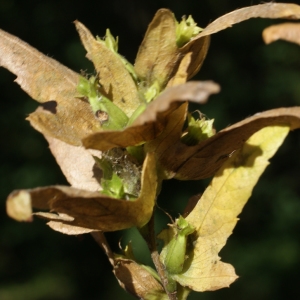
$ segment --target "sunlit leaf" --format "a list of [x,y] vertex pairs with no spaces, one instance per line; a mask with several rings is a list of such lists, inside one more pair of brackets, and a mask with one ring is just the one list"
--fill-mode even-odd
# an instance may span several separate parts
[[202,291],[215,290],[220,288],[229,286],[237,277],[232,266],[221,262],[218,253],[222,249],[236,224],[238,220],[237,217],[241,212],[259,178],[269,163],[269,159],[273,156],[284,140],[289,131],[289,126],[276,126],[264,128],[257,132],[248,139],[241,149],[237,151],[222,167],[216,174],[212,181],[191,213],[186,217],[186,221],[197,229],[193,239],[193,249],[187,252],[188,258],[184,266],[183,272],[172,277],[182,285],[197,291]]
[[31,202],[30,195],[29,195],[25,192],[19,192],[14,198],[10,198],[7,200],[6,207],[7,214],[11,217],[18,221],[32,221],[32,215]]
[[277,3],[271,2],[242,8],[231,12],[220,17],[211,23],[200,33],[194,39],[200,38],[204,36],[213,34],[232,26],[233,25],[252,18],[267,18],[276,19],[280,18],[293,19],[300,19],[300,6],[295,4]]
[[231,155],[234,151],[238,150],[249,137],[257,131],[266,126],[279,125],[288,125],[292,130],[300,127],[300,107],[292,107],[288,108],[280,108],[271,110],[256,114],[222,130],[213,136],[195,146],[189,146],[185,145],[179,140],[175,141],[173,137],[168,135],[165,136],[164,143],[168,144],[168,139],[170,139],[169,145],[172,145],[167,152],[158,150],[156,154],[158,160],[165,170],[177,178],[183,180],[196,180],[206,178],[214,175],[214,174]]
[[152,21],[149,25],[143,41],[139,49],[136,59],[134,68],[139,78],[146,83],[146,87],[150,86],[157,80],[162,88],[167,82],[172,72],[178,56],[176,41],[176,21],[172,12],[167,9],[159,9],[155,15]]
[[99,130],[100,125],[93,115],[88,103],[77,98],[79,95],[76,89],[79,79],[79,75],[51,58],[43,54],[18,38],[4,31],[0,30],[0,65],[6,68],[17,76],[16,82],[20,85],[23,90],[28,93],[31,97],[39,102],[43,103],[43,106],[29,116],[28,118],[34,128],[42,133],[64,141],[74,145],[80,145],[83,137],[92,132]]
[[51,137],[45,136],[49,144],[49,147],[52,153],[61,169],[67,180],[71,185],[72,187],[85,190],[92,191],[99,191],[100,187],[99,183],[101,179],[102,173],[100,169],[97,166],[93,157],[93,156],[101,157],[101,152],[94,150],[88,150],[80,146],[74,146],[66,143],[62,141]]
[[[187,79],[189,79],[197,73],[202,65],[207,53],[209,45],[209,36],[220,31],[230,27],[233,25],[252,18],[270,18],[275,19],[279,18],[294,19],[300,19],[300,6],[295,4],[275,3],[266,3],[242,8],[231,12],[222,16],[211,23],[189,42],[181,48],[179,50],[181,58],[190,53],[192,54],[191,62],[188,67],[187,74],[188,74]],[[173,81],[173,78],[170,83]]]
[[264,29],[263,34],[263,38],[266,44],[268,44],[281,39],[286,41],[295,43],[299,45],[300,45],[300,24],[298,23],[283,23],[285,24],[280,24],[271,26]]
[[87,52],[87,56],[93,63],[100,77],[100,82],[108,98],[125,112],[129,116],[131,116],[135,109],[139,106],[140,102],[135,82],[118,55],[111,50],[102,42],[95,39],[91,33],[83,24],[78,21],[74,21],[82,42]]
[[[163,130],[168,122],[170,115],[184,102],[189,100],[198,103],[205,103],[210,95],[219,92],[219,87],[216,83],[209,81],[204,82],[189,82],[185,84],[172,87],[165,90],[159,97],[149,104],[146,110],[134,121],[132,125],[122,131],[102,131],[91,135],[83,139],[83,145],[87,148],[97,149],[102,151],[117,147],[124,147],[136,145],[156,138]],[[185,113],[186,112],[182,112],[184,117]]]
[[[64,186],[56,186],[11,192],[7,201],[9,203],[20,202],[20,197],[25,197],[30,199],[32,207],[46,209],[50,209],[52,213],[35,213],[51,221],[92,230],[113,231],[135,226],[140,227],[146,224],[151,217],[156,198],[157,188],[156,165],[154,155],[149,153],[144,163],[141,181],[141,191],[139,197],[134,201],[121,200],[108,197],[102,196],[97,192],[86,191]],[[68,228],[58,225],[50,227],[59,231],[61,227],[64,233],[71,234],[78,233],[75,229],[70,227],[72,229],[70,233],[66,232]],[[16,215],[9,215],[18,221],[20,208]],[[28,211],[28,201],[26,201],[26,206],[24,206],[24,211]]]
[[[185,58],[180,62],[181,66],[183,60],[186,59],[187,56],[191,55],[191,62],[187,67],[187,72],[186,70],[187,75],[186,80],[190,79],[191,78],[197,74],[201,67],[206,57],[210,42],[210,36],[206,35],[208,36],[202,36],[201,38],[193,39],[188,43],[181,48],[179,49],[180,55],[180,56]],[[171,78],[168,84],[169,85],[173,84],[177,82],[176,81],[173,83],[173,78]],[[179,67],[177,72],[176,72],[174,77],[178,77],[178,72],[180,71],[180,65]]]
[[[144,266],[140,265],[134,261],[129,259],[117,258],[115,261],[115,266],[113,272],[118,280],[120,285],[127,291],[136,297],[140,299],[150,299],[148,294],[157,294],[161,296],[161,297],[165,294],[161,284],[160,284]],[[159,299],[164,299],[163,297]]]

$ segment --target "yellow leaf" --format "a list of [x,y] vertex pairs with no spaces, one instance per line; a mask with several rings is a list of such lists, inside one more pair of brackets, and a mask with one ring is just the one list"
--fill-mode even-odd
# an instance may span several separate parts
[[189,257],[186,262],[182,273],[172,277],[182,285],[197,291],[215,290],[220,288],[229,286],[237,277],[232,266],[228,264],[221,262],[218,253],[222,249],[236,224],[238,220],[237,217],[241,212],[259,178],[269,163],[269,159],[273,156],[282,143],[288,133],[290,128],[287,126],[274,126],[272,127],[266,127],[257,132],[248,139],[240,150],[236,151],[232,156],[222,167],[216,174],[212,181],[191,213],[186,217],[186,221],[196,228],[196,232],[193,243],[195,248],[189,253],[187,253]]

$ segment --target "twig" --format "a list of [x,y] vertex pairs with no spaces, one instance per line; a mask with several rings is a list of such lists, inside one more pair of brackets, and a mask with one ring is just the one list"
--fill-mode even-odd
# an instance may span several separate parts
[[146,226],[148,227],[141,231],[141,233],[145,240],[147,244],[150,251],[152,260],[160,277],[163,286],[165,291],[167,294],[170,300],[177,300],[177,293],[175,292],[169,292],[167,288],[169,283],[168,282],[168,278],[163,265],[160,260],[159,254],[157,250],[156,244],[156,240],[154,226],[154,213]]
[[92,232],[91,234],[92,236],[98,244],[103,250],[107,256],[109,260],[109,261],[114,268],[115,266],[114,259],[114,255],[110,248],[110,247],[103,232],[102,231],[98,231],[96,232]]

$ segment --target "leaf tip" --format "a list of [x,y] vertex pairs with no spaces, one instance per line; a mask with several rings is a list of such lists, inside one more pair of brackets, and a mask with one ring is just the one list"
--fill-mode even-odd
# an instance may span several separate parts
[[9,195],[9,196],[6,203],[6,209],[8,216],[18,221],[32,222],[32,212],[31,201],[31,197],[29,193],[25,191],[16,191]]

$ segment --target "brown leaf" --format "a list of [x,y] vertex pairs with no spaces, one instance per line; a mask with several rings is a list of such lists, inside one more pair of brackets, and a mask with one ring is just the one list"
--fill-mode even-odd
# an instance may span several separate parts
[[[176,71],[180,69],[181,59],[190,53],[192,53],[191,62],[188,66],[187,73],[187,80],[193,77],[200,69],[206,56],[209,46],[210,39],[209,36],[220,31],[232,26],[233,25],[252,18],[270,18],[275,19],[279,18],[296,19],[300,19],[300,6],[294,4],[272,3],[263,4],[242,8],[234,11],[222,16],[214,21],[201,31],[197,36],[193,38],[186,44],[182,48],[178,49],[179,56],[177,56],[178,60],[175,59],[175,55],[173,61],[177,63],[174,64],[173,71],[176,74],[172,76],[177,77]],[[169,86],[174,85],[172,77],[168,85]]]
[[60,140],[47,136],[45,136],[49,144],[50,149],[57,162],[66,178],[72,187],[85,190],[92,191],[97,191],[101,188],[99,183],[101,178],[102,173],[100,169],[98,168],[92,155],[99,157],[101,157],[101,152],[94,150],[88,150],[80,146],[74,146],[66,143]]
[[169,81],[167,85],[167,87],[183,84],[187,81],[188,75],[188,69],[192,61],[192,53],[190,52],[186,54],[181,61],[175,74]]
[[[230,156],[235,151],[240,148],[247,139],[254,133],[264,127],[274,125],[289,125],[292,130],[300,127],[300,107],[293,107],[289,108],[280,108],[267,111],[257,114],[220,131],[215,135],[195,146],[188,146],[182,143],[178,139],[176,144],[170,135],[169,145],[174,145],[166,151],[157,151],[157,159],[170,174],[176,174],[175,178],[183,180],[198,180],[212,176]],[[167,135],[163,143],[168,143]]]
[[[138,117],[130,127],[126,128],[122,131],[102,131],[91,135],[83,139],[83,145],[87,148],[97,149],[103,151],[116,147],[125,147],[138,144],[147,141],[155,139],[163,130],[167,123],[171,113],[178,109],[182,102],[189,100],[198,103],[205,103],[211,94],[218,93],[220,88],[217,84],[210,81],[202,82],[194,82],[192,81],[185,84],[172,87],[167,89],[152,102],[148,105],[147,109]],[[186,112],[182,112],[184,116]]]
[[32,221],[32,217],[31,200],[29,195],[25,192],[20,191],[17,195],[16,195],[12,198],[8,198],[7,202],[6,203],[6,209],[8,216],[18,221]]
[[280,39],[300,45],[300,24],[298,23],[283,23],[285,24],[280,24],[267,27],[263,32],[263,38],[266,44],[267,44],[271,43]]
[[100,125],[93,115],[88,103],[76,98],[78,95],[76,88],[78,83],[79,75],[51,58],[44,55],[37,50],[18,38],[4,31],[0,30],[0,65],[8,69],[17,76],[16,82],[20,85],[22,89],[28,93],[31,97],[39,102],[43,103],[44,109],[40,108],[32,114],[28,118],[35,129],[44,134],[57,138],[74,145],[80,145],[83,137],[99,129]]
[[143,41],[139,48],[134,67],[137,74],[141,80],[146,81],[146,86],[151,86],[154,81],[157,79],[161,87],[164,87],[173,71],[175,65],[179,54],[177,50],[176,39],[176,21],[172,12],[167,9],[159,9],[155,15],[152,21],[149,25]]
[[[188,75],[186,80],[190,79],[191,78],[197,74],[201,67],[206,57],[209,48],[210,42],[210,36],[203,36],[203,37],[195,39],[193,39],[181,48],[179,50],[180,54],[185,57],[186,56],[190,54],[191,54],[191,60],[193,62],[188,65],[187,73]],[[176,73],[175,77],[178,76]]]
[[[146,224],[151,217],[156,198],[157,181],[156,172],[156,164],[154,155],[149,153],[144,162],[141,183],[141,191],[139,197],[134,201],[129,201],[116,199],[101,195],[97,192],[86,191],[64,186],[56,186],[19,191],[16,191],[10,194],[7,201],[12,203],[18,201],[20,197],[29,197],[32,207],[48,209],[57,213],[35,213],[51,221],[72,226],[69,232],[67,227],[58,225],[54,228],[53,223],[49,225],[56,230],[62,229],[62,233],[73,234],[79,234],[74,228],[74,226],[86,229],[108,231],[114,231],[136,226],[140,227]],[[17,219],[17,216],[11,215],[10,216]],[[24,209],[28,210],[28,204]]]
[[126,259],[119,258],[115,260],[115,266],[113,272],[118,280],[121,287],[131,294],[140,299],[145,299],[149,293],[156,294],[161,294],[159,293],[165,294],[161,284],[158,282],[146,268],[136,263],[135,261]]
[[82,42],[87,52],[87,56],[93,63],[100,77],[100,82],[109,99],[111,100],[119,107],[130,117],[131,115],[140,104],[136,85],[133,79],[118,55],[108,48],[102,43],[96,40],[88,29],[83,24],[78,21],[74,21]]
[[252,18],[267,18],[276,19],[280,18],[293,19],[300,19],[300,6],[295,4],[275,3],[271,2],[242,8],[231,12],[227,14],[222,16],[214,21],[210,24],[200,33],[192,40],[201,38],[201,37],[213,34],[232,26],[233,25]]

